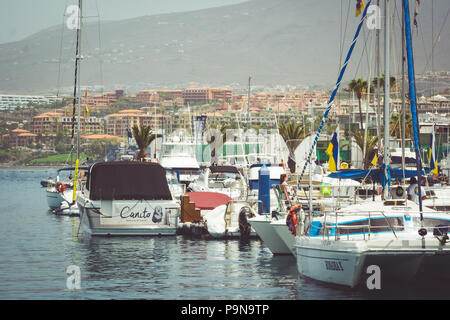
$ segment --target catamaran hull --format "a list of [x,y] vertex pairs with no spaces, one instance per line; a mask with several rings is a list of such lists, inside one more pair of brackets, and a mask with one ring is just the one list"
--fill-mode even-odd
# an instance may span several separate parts
[[271,222],[271,225],[275,232],[289,250],[289,254],[296,256],[295,243],[295,237],[289,229],[287,225],[286,224],[286,219],[281,219],[283,220],[278,220]]
[[316,240],[323,244],[313,247],[311,241],[299,239],[296,245],[298,271],[302,276],[323,282],[352,287],[368,285],[368,282],[374,281],[375,273],[380,274],[379,283],[406,283],[414,279],[423,280],[440,274],[445,277],[445,269],[450,267],[450,248],[438,249],[433,242],[424,248],[420,246],[410,245],[406,248],[400,249],[401,243],[407,244],[405,240],[386,240],[375,245],[363,246],[353,243],[343,244],[341,248],[337,248],[342,242],[338,244],[325,240]]
[[274,255],[290,255],[291,253],[290,249],[286,246],[284,242],[275,231],[273,225],[271,224],[272,220],[267,217],[263,216],[258,216],[248,220],[249,223],[264,243]]

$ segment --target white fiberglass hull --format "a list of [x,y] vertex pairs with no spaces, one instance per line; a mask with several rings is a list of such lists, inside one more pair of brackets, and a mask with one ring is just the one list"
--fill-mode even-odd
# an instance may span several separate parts
[[60,215],[64,215],[77,216],[79,215],[79,211],[78,207],[76,203],[72,204],[73,190],[67,190],[62,193],[58,193],[55,188],[51,189],[47,189],[46,192],[47,202],[50,208],[55,214]]
[[438,270],[446,270],[450,265],[450,247],[440,246],[437,240],[429,237],[423,241],[416,237],[412,240],[404,237],[367,240],[341,241],[327,240],[320,237],[310,238],[306,236],[296,238],[297,265],[299,273],[303,276],[323,282],[353,287],[365,284],[374,271],[372,265],[379,269],[381,281],[407,282],[417,277],[435,276]]
[[286,218],[283,218],[279,220],[275,220],[271,222],[272,227],[278,236],[283,242],[288,249],[290,253],[291,254],[295,256],[296,255],[295,242],[295,237],[289,229],[287,225],[286,224]]
[[[134,217],[125,217],[122,215],[111,214],[111,209],[115,206],[126,208],[136,206],[136,201],[129,202],[125,201],[117,203],[110,201],[106,201],[101,205],[95,204],[82,197],[78,201],[78,206],[80,209],[80,215],[82,232],[94,236],[172,236],[176,235],[178,214],[172,203],[154,202],[150,204],[143,203],[141,207],[146,206],[149,208],[147,214]],[[150,208],[154,209],[158,205],[162,207],[160,221],[154,222],[155,212],[150,212]],[[137,213],[142,208],[134,209]]]
[[271,252],[275,255],[290,255],[291,253],[289,248],[279,236],[276,232],[272,224],[272,218],[264,215],[260,215],[255,217],[248,220],[249,223],[263,241],[265,246],[267,246]]

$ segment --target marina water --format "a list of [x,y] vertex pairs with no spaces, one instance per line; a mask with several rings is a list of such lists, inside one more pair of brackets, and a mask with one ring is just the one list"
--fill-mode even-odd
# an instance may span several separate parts
[[[405,287],[391,287],[384,285],[379,291],[362,288],[354,290],[326,285],[299,277],[295,258],[291,256],[273,256],[260,240],[254,239],[248,241],[232,240],[208,240],[187,238],[181,235],[174,237],[104,237],[82,238],[79,234],[79,218],[58,216],[48,211],[44,188],[40,187],[40,181],[54,175],[56,169],[40,168],[0,169],[0,299],[53,299],[147,299],[182,300],[252,300],[367,299],[449,299],[450,293],[446,289],[450,283],[419,283],[409,284]],[[69,288],[68,279],[74,274],[66,272],[71,265],[79,270],[80,289]]]

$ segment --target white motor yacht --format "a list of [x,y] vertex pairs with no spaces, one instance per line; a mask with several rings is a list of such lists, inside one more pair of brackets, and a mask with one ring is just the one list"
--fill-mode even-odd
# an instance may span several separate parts
[[216,166],[209,166],[202,172],[197,180],[189,184],[189,189],[195,192],[205,191],[210,192],[219,192],[227,195],[234,200],[245,200],[247,197],[247,185],[245,179],[235,166],[227,165]]
[[176,142],[166,142],[162,143],[161,150],[161,154],[159,162],[164,168],[171,169],[178,171],[179,177],[179,181],[187,185],[192,182],[199,178],[200,172],[200,167],[195,154],[195,144],[190,142],[174,141]]
[[115,162],[95,163],[90,168],[85,186],[76,199],[80,210],[81,227],[83,232],[94,235],[175,235],[179,216],[179,206],[172,197],[167,181],[165,169],[157,163],[139,162]]

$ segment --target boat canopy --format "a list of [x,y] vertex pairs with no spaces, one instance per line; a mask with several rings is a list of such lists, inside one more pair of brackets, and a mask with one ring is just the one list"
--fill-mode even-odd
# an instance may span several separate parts
[[90,200],[173,200],[171,195],[166,176],[166,172],[162,166],[157,163],[139,162],[120,161],[114,162],[95,163],[91,167],[86,186],[90,193]]
[[210,166],[209,168],[212,173],[234,173],[239,174],[239,172],[236,167],[232,166]]
[[250,165],[250,168],[258,167],[262,167],[264,165],[267,167],[280,167],[284,166],[280,163],[265,163],[257,162],[259,163],[254,163]]
[[[363,179],[369,177],[375,182],[383,182],[384,176],[384,169],[353,170],[352,169],[348,170],[345,170],[333,172],[327,176],[333,178],[346,179]],[[398,179],[409,178],[417,176],[417,170],[408,170],[396,169],[390,168],[389,173],[391,179]],[[424,170],[422,174],[426,173]]]

